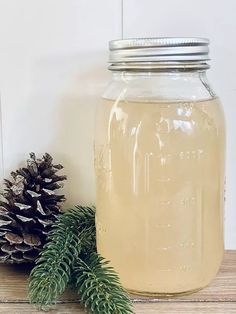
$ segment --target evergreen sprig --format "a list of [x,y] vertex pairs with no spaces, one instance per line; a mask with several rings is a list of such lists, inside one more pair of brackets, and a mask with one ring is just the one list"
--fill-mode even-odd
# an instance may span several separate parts
[[[37,304],[39,308],[46,309],[57,302],[58,298],[64,291],[70,281],[73,267],[76,259],[78,258],[81,251],[87,248],[90,250],[95,246],[95,226],[94,219],[95,213],[94,208],[79,206],[59,216],[51,231],[48,236],[48,242],[44,247],[36,264],[30,275],[29,292],[29,298],[31,302]],[[87,242],[89,238],[91,242]]]
[[95,213],[95,208],[78,206],[74,209],[71,209],[65,213],[59,216],[48,237],[48,242],[44,247],[36,264],[30,275],[29,292],[29,298],[31,303],[35,304],[41,309],[47,309],[56,302],[67,286],[71,282],[78,293],[81,301],[90,312],[94,314],[128,314],[133,313],[131,302],[127,294],[120,284],[118,276],[112,268],[108,266],[108,262],[96,253]]
[[113,268],[108,266],[108,262],[102,257],[96,253],[92,253],[87,259],[83,260],[79,258],[77,260],[74,273],[76,279],[75,283],[75,287],[80,297],[81,302],[85,307],[89,309],[91,313],[98,314],[104,313],[115,314],[129,314],[133,313],[130,300],[121,285],[118,277]]

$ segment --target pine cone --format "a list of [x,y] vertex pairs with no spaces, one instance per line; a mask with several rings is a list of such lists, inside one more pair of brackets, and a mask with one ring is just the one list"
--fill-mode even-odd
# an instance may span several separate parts
[[5,188],[1,195],[0,206],[0,262],[9,263],[15,263],[34,262],[46,241],[47,235],[50,230],[52,225],[61,211],[60,206],[65,199],[64,195],[58,195],[54,192],[63,186],[62,180],[66,180],[66,176],[60,176],[56,174],[64,166],[52,164],[53,158],[47,153],[40,159],[36,159],[35,154],[31,152],[30,157],[27,161],[27,167],[23,168],[11,173],[12,181],[4,179]]

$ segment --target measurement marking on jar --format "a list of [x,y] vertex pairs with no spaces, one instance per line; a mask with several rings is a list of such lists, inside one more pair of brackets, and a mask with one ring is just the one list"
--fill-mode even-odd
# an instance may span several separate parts
[[163,183],[172,181],[171,178],[167,177],[162,177],[164,178],[157,178],[155,181]]
[[180,160],[181,160],[197,159],[198,160],[202,158],[203,154],[203,149],[198,149],[194,150],[184,151],[179,152],[179,156],[178,154]]
[[176,249],[189,249],[194,248],[196,244],[195,243],[195,242],[190,241],[188,242],[182,242],[173,246],[169,246],[159,247],[156,248],[157,251],[166,251]]
[[187,242],[189,241],[186,241],[182,242],[178,245],[182,248],[191,248],[195,246],[195,243],[191,241]]
[[171,201],[169,200],[163,200],[159,201],[159,204],[162,206],[167,206],[171,204]]
[[158,272],[168,272],[175,271],[188,272],[192,270],[191,266],[187,265],[180,265],[182,266],[172,268],[160,269],[158,269]]
[[159,251],[167,251],[171,249],[173,249],[173,247],[171,246],[167,246],[169,247],[157,247],[156,250]]
[[171,226],[171,224],[169,223],[165,224],[158,224],[154,225],[157,227],[155,228],[170,228]]
[[192,268],[188,265],[182,265],[184,266],[180,266],[179,269],[180,271],[185,272],[192,270],[190,269]]
[[158,269],[158,271],[163,272],[170,272],[174,270],[170,269]]
[[186,207],[192,206],[196,204],[196,197],[192,196],[184,198],[183,197],[180,201],[180,203],[183,207],[188,208]]

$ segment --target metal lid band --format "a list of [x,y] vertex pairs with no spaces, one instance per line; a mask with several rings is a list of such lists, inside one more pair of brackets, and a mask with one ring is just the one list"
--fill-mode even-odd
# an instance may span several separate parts
[[109,62],[111,65],[108,69],[115,70],[131,69],[146,68],[152,69],[163,68],[185,68],[189,67],[196,68],[209,68],[209,65],[205,62],[209,60],[209,40],[204,38],[166,37],[168,38],[146,38],[132,39],[116,40],[110,41],[109,46],[110,51]]

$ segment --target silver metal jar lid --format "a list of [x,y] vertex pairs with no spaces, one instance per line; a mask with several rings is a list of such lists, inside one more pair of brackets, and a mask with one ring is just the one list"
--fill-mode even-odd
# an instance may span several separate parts
[[135,63],[133,64],[142,63],[164,63],[168,62],[173,63],[178,63],[182,62],[189,63],[197,62],[206,64],[206,61],[209,60],[209,40],[205,38],[174,37],[161,38],[138,38],[118,40],[113,40],[109,42],[110,55],[109,56],[109,62],[116,66],[117,68],[118,64],[127,63]]

